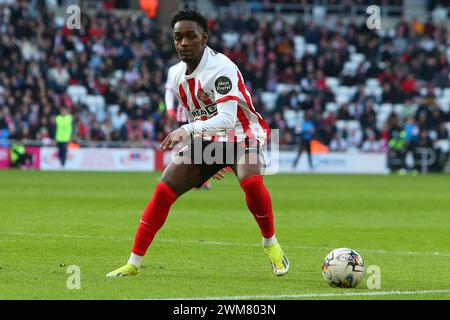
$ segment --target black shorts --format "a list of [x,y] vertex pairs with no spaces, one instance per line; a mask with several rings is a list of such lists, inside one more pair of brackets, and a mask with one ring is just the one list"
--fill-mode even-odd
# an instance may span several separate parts
[[199,187],[206,181],[219,171],[229,166],[236,172],[237,164],[238,162],[244,154],[255,153],[260,156],[262,153],[259,141],[251,139],[252,140],[247,139],[240,142],[223,142],[203,140],[199,138],[191,139],[191,142],[179,152],[179,156],[189,159],[193,164],[199,168],[202,178],[202,183],[196,187]]

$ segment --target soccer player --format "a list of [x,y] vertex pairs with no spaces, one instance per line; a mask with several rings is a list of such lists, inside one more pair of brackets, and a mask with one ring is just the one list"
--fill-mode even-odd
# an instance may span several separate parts
[[[207,20],[194,10],[178,11],[173,17],[171,22],[175,47],[181,61],[177,66],[172,85],[178,99],[187,112],[189,123],[170,133],[161,144],[161,149],[169,149],[188,141],[187,145],[181,150],[164,171],[150,201],[145,208],[136,232],[131,254],[127,264],[107,274],[107,276],[132,276],[138,273],[142,260],[159,229],[163,226],[172,205],[180,196],[215,175],[221,179],[225,168],[231,167],[238,179],[245,194],[246,202],[258,225],[262,236],[262,245],[270,261],[273,273],[278,276],[286,274],[289,269],[289,263],[275,235],[271,198],[264,184],[262,176],[264,165],[261,149],[262,144],[266,142],[269,129],[262,117],[256,112],[240,72],[235,64],[223,54],[218,53],[207,46],[208,34]],[[214,160],[211,164],[207,156],[213,148]]]

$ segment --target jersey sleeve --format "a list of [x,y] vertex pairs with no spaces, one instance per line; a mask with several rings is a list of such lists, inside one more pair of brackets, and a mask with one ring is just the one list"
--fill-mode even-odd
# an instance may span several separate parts
[[208,133],[212,134],[223,131],[229,129],[233,129],[235,125],[237,118],[237,102],[230,99],[221,103],[221,107],[218,110],[218,114],[204,121],[196,121],[182,126],[188,133],[193,134],[197,134]]
[[167,78],[165,86],[165,103],[168,111],[169,110],[175,110],[177,105],[182,103],[177,93],[175,81],[175,75],[176,69],[175,71],[175,66],[171,66],[168,71]]
[[174,110],[175,108],[175,100],[176,98],[173,89],[169,88],[166,85],[165,94],[165,102],[167,110]]
[[170,67],[168,71],[167,76],[165,87],[166,90],[174,90],[174,67]]
[[213,80],[214,91],[215,101],[219,108],[221,102],[232,100],[238,101],[239,88],[238,69],[234,64],[231,63],[219,69],[215,76]]

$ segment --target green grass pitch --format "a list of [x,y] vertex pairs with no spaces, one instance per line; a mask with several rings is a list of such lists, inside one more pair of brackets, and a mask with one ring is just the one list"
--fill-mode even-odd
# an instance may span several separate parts
[[[127,261],[138,221],[161,173],[99,173],[0,171],[0,299],[153,299],[178,298],[307,299],[450,299],[450,177],[444,175],[414,176],[314,175],[277,175],[264,178],[273,202],[277,235],[291,263],[290,274],[276,279],[260,244],[260,235],[256,224],[246,207],[244,196],[234,175],[228,174],[223,181],[213,183],[211,191],[192,191],[184,195],[174,204],[164,227],[158,234],[144,260],[144,268],[136,278],[105,278],[106,273],[122,265]],[[330,288],[322,278],[321,263],[327,253],[336,247],[350,247],[362,254],[367,266],[379,265],[381,273],[381,290],[369,290],[366,285],[369,273],[356,289]],[[66,269],[72,265],[79,266],[81,289],[68,290],[67,282],[70,275]]]

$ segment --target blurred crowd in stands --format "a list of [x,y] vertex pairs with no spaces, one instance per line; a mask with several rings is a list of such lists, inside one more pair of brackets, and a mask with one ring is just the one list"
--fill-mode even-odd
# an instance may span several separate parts
[[[374,5],[381,5],[400,6],[403,4],[403,0],[263,0],[257,1],[223,0],[213,0],[216,5],[229,5],[232,3],[237,3],[250,2],[266,4],[270,3],[281,4],[289,4],[312,5],[346,5],[344,6],[357,5],[365,6]],[[440,1],[446,1],[442,0]]]
[[[315,129],[315,138],[333,150],[360,149],[371,153],[387,150],[389,142],[397,132],[405,130],[411,143],[427,143],[450,138],[445,122],[450,121],[449,109],[450,99],[438,99],[449,87],[450,33],[444,25],[427,22],[399,20],[392,33],[385,32],[384,37],[362,25],[329,19],[322,25],[299,18],[290,22],[279,14],[272,20],[251,15],[245,17],[229,14],[209,22],[210,33],[209,46],[229,56],[239,67],[253,96],[255,106],[272,128],[280,129],[281,144],[296,145],[303,118],[312,118]],[[83,14],[81,30],[68,30],[64,20],[57,19],[43,7],[31,7],[26,1],[0,7],[0,139],[14,138],[39,140],[49,144],[55,135],[55,118],[62,106],[68,106],[74,118],[74,139],[78,141],[138,141],[157,145],[177,124],[165,113],[164,86],[168,67],[177,62],[169,26],[160,27],[146,16],[117,15],[108,10],[102,10],[91,16]],[[105,103],[90,105],[88,99],[74,99],[70,86],[84,89],[87,96],[101,96]],[[364,56],[353,72],[346,71],[345,65],[355,54]],[[354,88],[348,101],[340,99],[338,87]],[[299,47],[294,40],[300,36],[302,45],[312,49],[298,54]],[[277,97],[270,107],[264,98],[267,92]],[[387,105],[392,105],[388,115],[381,119],[380,112]],[[353,127],[341,127],[341,121],[356,123]],[[368,90],[368,79],[375,83],[374,92]],[[329,79],[338,81],[333,87]],[[238,35],[234,42],[231,35]]]

